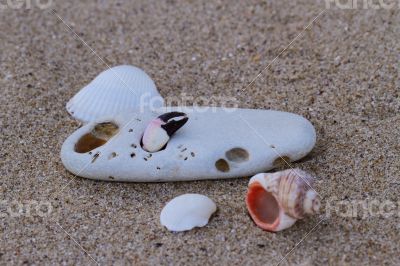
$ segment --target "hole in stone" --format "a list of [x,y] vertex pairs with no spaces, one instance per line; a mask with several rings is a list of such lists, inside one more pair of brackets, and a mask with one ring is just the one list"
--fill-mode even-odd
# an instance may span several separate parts
[[109,122],[100,123],[95,126],[92,131],[82,136],[75,145],[75,151],[79,153],[85,153],[90,151],[103,145],[110,139],[118,132],[118,126],[113,123]]
[[246,149],[240,148],[233,148],[231,149],[225,153],[226,158],[230,161],[235,162],[241,162],[248,161],[249,159],[249,154]]
[[93,157],[91,163],[93,163],[99,158],[100,154],[100,152],[97,152]]
[[132,158],[136,156],[136,154],[135,153],[131,153],[130,156]]
[[103,145],[108,141],[105,141],[105,140],[97,138],[91,133],[87,133],[79,139],[79,140],[75,145],[75,151],[79,153],[85,153]]
[[191,156],[194,157],[195,157],[195,153],[193,152],[191,152]]
[[128,132],[133,132],[133,129],[129,129]]
[[222,172],[228,172],[230,170],[229,165],[227,161],[223,159],[220,159],[216,161],[215,166],[217,169],[218,170]]
[[279,157],[274,160],[273,165],[275,167],[284,167],[288,165],[290,161],[290,158],[287,156],[281,156],[283,157]]
[[109,155],[109,159],[113,159],[113,158],[117,157],[117,153],[113,152]]

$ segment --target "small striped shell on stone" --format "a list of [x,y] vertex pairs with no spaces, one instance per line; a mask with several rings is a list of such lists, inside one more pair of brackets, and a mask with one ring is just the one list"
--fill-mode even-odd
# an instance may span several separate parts
[[75,118],[84,123],[91,122],[104,117],[111,117],[123,112],[129,112],[146,109],[155,109],[164,105],[164,100],[160,95],[152,79],[142,70],[136,67],[127,65],[122,65],[107,69],[101,73],[91,82],[77,93],[74,97],[70,99],[66,106],[68,112]]
[[312,187],[314,182],[313,177],[307,173],[299,169],[291,169],[269,174],[257,174],[250,179],[246,202],[247,207],[252,218],[258,226],[265,230],[276,232],[287,228],[293,225],[297,219],[302,219],[308,214],[314,214],[318,212],[320,205],[318,195]]

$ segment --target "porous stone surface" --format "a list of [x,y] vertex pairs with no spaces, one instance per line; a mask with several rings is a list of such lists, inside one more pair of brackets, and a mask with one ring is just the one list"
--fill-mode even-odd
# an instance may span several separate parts
[[[99,180],[112,181],[141,182],[182,181],[229,178],[248,176],[272,169],[283,163],[288,164],[292,161],[296,161],[307,155],[315,145],[316,139],[315,130],[311,123],[301,116],[290,113],[267,110],[261,110],[234,108],[192,107],[168,107],[152,110],[122,113],[111,118],[104,118],[81,127],[65,140],[61,150],[61,158],[64,165],[69,171],[78,176]],[[183,112],[187,114],[188,120],[184,127],[172,136],[164,149],[150,153],[143,149],[141,144],[143,133],[150,122],[168,110]],[[104,135],[111,126],[114,136],[106,142],[99,140],[95,135]],[[238,127],[238,123],[244,123],[244,126]]]
[[[120,264],[148,265],[153,264],[197,265],[216,264],[228,265],[299,264],[303,265],[324,264],[399,264],[399,190],[400,146],[399,87],[400,17],[398,9],[364,9],[346,10],[333,7],[324,12],[303,32],[304,28],[326,7],[325,1],[302,0],[244,1],[67,1],[53,0],[50,9],[3,8],[4,0],[0,12],[0,122],[1,138],[0,159],[1,223],[0,260],[1,264]],[[234,100],[240,108],[264,108],[297,113],[309,119],[316,128],[318,138],[316,146],[309,156],[293,165],[320,177],[316,180],[315,189],[322,197],[322,214],[298,222],[288,230],[275,234],[264,232],[253,223],[247,213],[244,199],[249,178],[224,180],[165,183],[119,183],[99,182],[75,177],[63,167],[59,154],[63,142],[79,126],[65,110],[65,103],[81,88],[107,67],[123,64],[137,65],[153,78],[163,97],[174,100],[184,98],[187,104],[209,105],[212,97]],[[219,208],[206,228],[198,228],[185,233],[171,234],[159,224],[159,213],[168,200],[183,193],[200,193],[211,197]],[[389,201],[397,205],[392,215],[383,216],[374,208],[371,215],[362,208],[348,215],[341,201],[369,203]],[[17,213],[18,204],[32,201],[53,206],[50,213],[31,211],[30,215]],[[340,214],[325,211],[328,204],[341,206]],[[75,35],[57,16],[69,24]],[[248,85],[262,71],[257,80]]]

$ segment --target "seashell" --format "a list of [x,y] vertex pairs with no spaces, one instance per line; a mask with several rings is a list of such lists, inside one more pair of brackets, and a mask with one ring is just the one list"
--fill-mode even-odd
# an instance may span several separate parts
[[179,112],[170,112],[162,115],[151,121],[147,127],[144,133],[142,140],[142,146],[146,151],[151,152],[155,152],[161,150],[167,143],[172,135],[184,125],[188,120],[188,118],[185,113]]
[[161,224],[171,231],[175,231],[177,232],[190,230],[196,227],[201,227],[205,226],[208,222],[210,217],[216,210],[216,206],[214,202],[209,198],[203,195],[197,194],[185,194],[177,197],[168,202],[161,212],[160,219]]
[[75,118],[85,123],[93,121],[102,117],[111,117],[122,112],[131,112],[140,108],[157,108],[163,106],[164,102],[158,91],[152,79],[142,70],[133,66],[123,65],[108,69],[99,74],[95,79],[77,93],[74,97],[70,99],[66,106],[68,112]]
[[[277,167],[282,160],[281,154],[286,162],[299,160],[312,150],[316,140],[315,130],[310,122],[303,117],[290,113],[267,110],[235,109],[198,107],[164,107],[156,110],[140,112],[122,113],[111,118],[103,118],[77,129],[64,143],[61,150],[61,158],[64,165],[68,170],[76,175],[97,180],[139,182],[152,182],[231,178],[249,176]],[[185,125],[170,138],[164,149],[154,153],[150,153],[141,146],[142,136],[151,121],[165,113],[174,111],[185,113],[188,119]],[[100,123],[113,123],[115,131],[109,141],[97,142],[85,137]],[[92,156],[99,154],[94,162]],[[99,136],[97,131],[93,136]],[[89,141],[88,145],[84,144]]]
[[265,230],[275,232],[288,228],[294,224],[296,220],[304,218],[308,214],[314,214],[318,212],[320,206],[320,202],[317,194],[312,187],[314,180],[312,176],[305,172],[299,169],[291,169],[270,174],[261,173],[254,176],[250,179],[246,200],[246,204],[251,217],[258,226]]

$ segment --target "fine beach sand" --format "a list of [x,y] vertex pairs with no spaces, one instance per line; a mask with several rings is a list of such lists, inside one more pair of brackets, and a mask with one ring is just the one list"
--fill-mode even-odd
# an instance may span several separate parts
[[[235,2],[231,1],[134,1],[122,0],[114,1],[93,1],[53,1],[50,9],[41,10],[33,4],[30,10],[4,8],[0,9],[0,84],[1,172],[0,265],[24,264],[107,265],[111,264],[162,265],[257,265],[328,264],[333,265],[400,264],[400,180],[400,100],[399,57],[400,51],[399,8],[375,10],[371,9],[343,10],[335,8],[326,10],[303,32],[304,28],[325,8],[325,1],[296,1],[284,0]],[[318,176],[315,188],[323,198],[322,214],[298,222],[288,230],[274,234],[259,230],[248,216],[244,200],[249,177],[227,180],[147,184],[98,182],[75,177],[62,166],[59,154],[62,143],[79,125],[66,113],[65,104],[81,88],[107,67],[123,64],[137,65],[153,78],[163,97],[197,97],[198,102],[214,96],[235,98],[239,107],[272,109],[297,113],[309,119],[317,129],[317,145],[308,157],[292,165]],[[206,227],[183,233],[172,233],[161,227],[159,220],[160,211],[167,201],[182,193],[202,193],[217,202],[218,210]],[[343,211],[326,216],[327,201],[337,205],[342,200],[346,202],[379,203],[369,212],[359,207],[352,218]],[[18,209],[18,203],[25,207],[30,203],[52,204],[51,212],[46,215],[9,213],[9,208]],[[380,215],[377,210],[386,200],[394,203],[392,215]],[[250,82],[266,67],[259,77],[249,86]],[[61,20],[69,24],[75,35]]]

